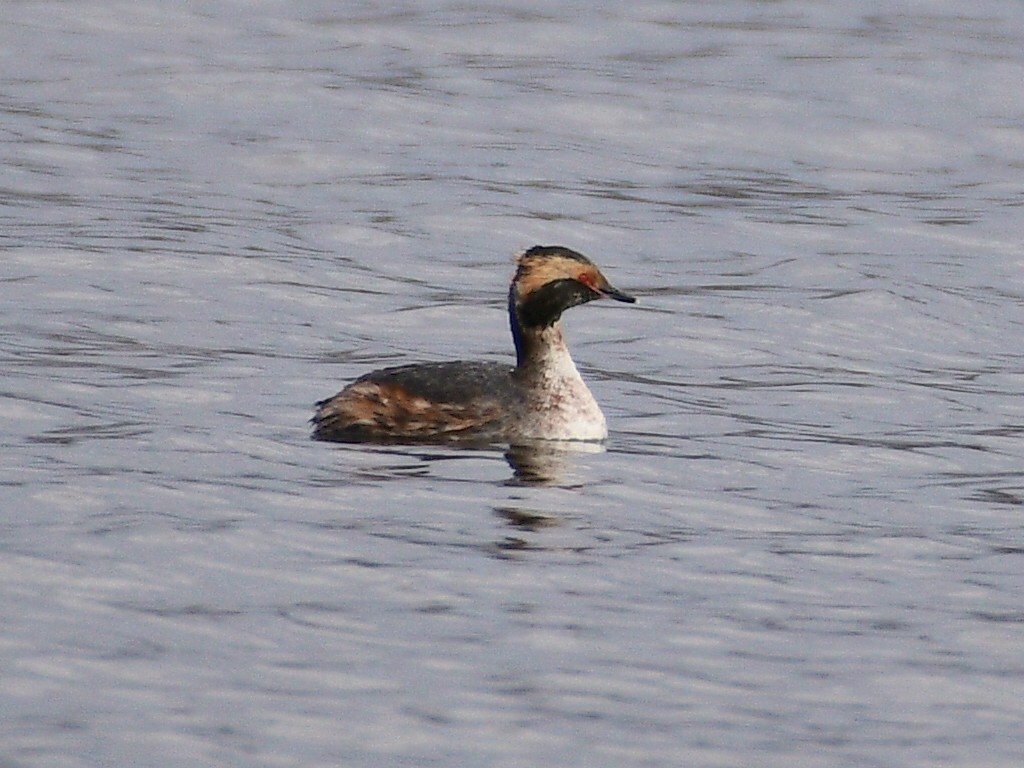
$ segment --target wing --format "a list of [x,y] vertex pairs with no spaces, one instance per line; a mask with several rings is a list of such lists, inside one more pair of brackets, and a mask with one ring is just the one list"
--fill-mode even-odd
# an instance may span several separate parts
[[314,438],[341,441],[415,439],[440,440],[498,437],[506,430],[510,411],[514,410],[521,399],[509,366],[494,363],[453,362],[394,367],[371,372],[358,379],[333,397],[320,402],[314,417]]

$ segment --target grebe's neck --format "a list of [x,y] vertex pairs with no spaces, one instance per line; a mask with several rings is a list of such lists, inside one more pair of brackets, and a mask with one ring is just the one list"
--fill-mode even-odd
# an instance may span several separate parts
[[530,380],[549,383],[554,380],[567,381],[578,381],[582,386],[582,380],[568,349],[558,320],[542,325],[532,325],[523,321],[511,296],[509,311],[511,328],[517,355],[517,374],[521,380]]
[[569,352],[559,325],[555,324],[544,328],[520,328],[516,339],[517,359],[517,370],[523,375],[540,374],[566,376],[577,378],[579,374]]
[[523,370],[547,367],[556,361],[568,360],[570,366],[575,370],[575,366],[572,362],[557,317],[552,322],[542,325],[525,323],[516,305],[514,292],[510,290],[508,310],[511,330],[517,355],[517,369]]

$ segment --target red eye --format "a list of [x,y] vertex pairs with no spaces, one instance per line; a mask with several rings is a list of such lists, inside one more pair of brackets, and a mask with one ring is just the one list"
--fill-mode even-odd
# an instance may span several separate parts
[[590,289],[596,292],[595,282],[592,275],[584,272],[579,274],[576,279],[579,282]]

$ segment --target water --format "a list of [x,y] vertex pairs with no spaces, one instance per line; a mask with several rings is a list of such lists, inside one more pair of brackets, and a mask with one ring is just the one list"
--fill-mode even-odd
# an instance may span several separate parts
[[[347,3],[8,3],[0,33],[0,211],[3,427],[0,765],[33,766],[1018,766],[1024,758],[1024,546],[1022,158],[1024,11],[1009,3],[550,3],[351,5]],[[503,451],[328,445],[308,440],[311,404],[370,366],[457,357],[507,359],[511,349],[502,308],[514,250],[554,242],[587,252],[638,306],[588,305],[566,317],[573,349],[613,431],[604,451],[505,456]]]

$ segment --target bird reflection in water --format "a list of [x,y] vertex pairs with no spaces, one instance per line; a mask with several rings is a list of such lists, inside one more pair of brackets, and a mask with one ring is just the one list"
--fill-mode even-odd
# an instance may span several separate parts
[[533,485],[549,485],[563,482],[570,473],[582,455],[600,453],[604,451],[602,443],[575,441],[554,441],[536,440],[511,445],[505,453],[505,457],[513,471],[511,482]]

